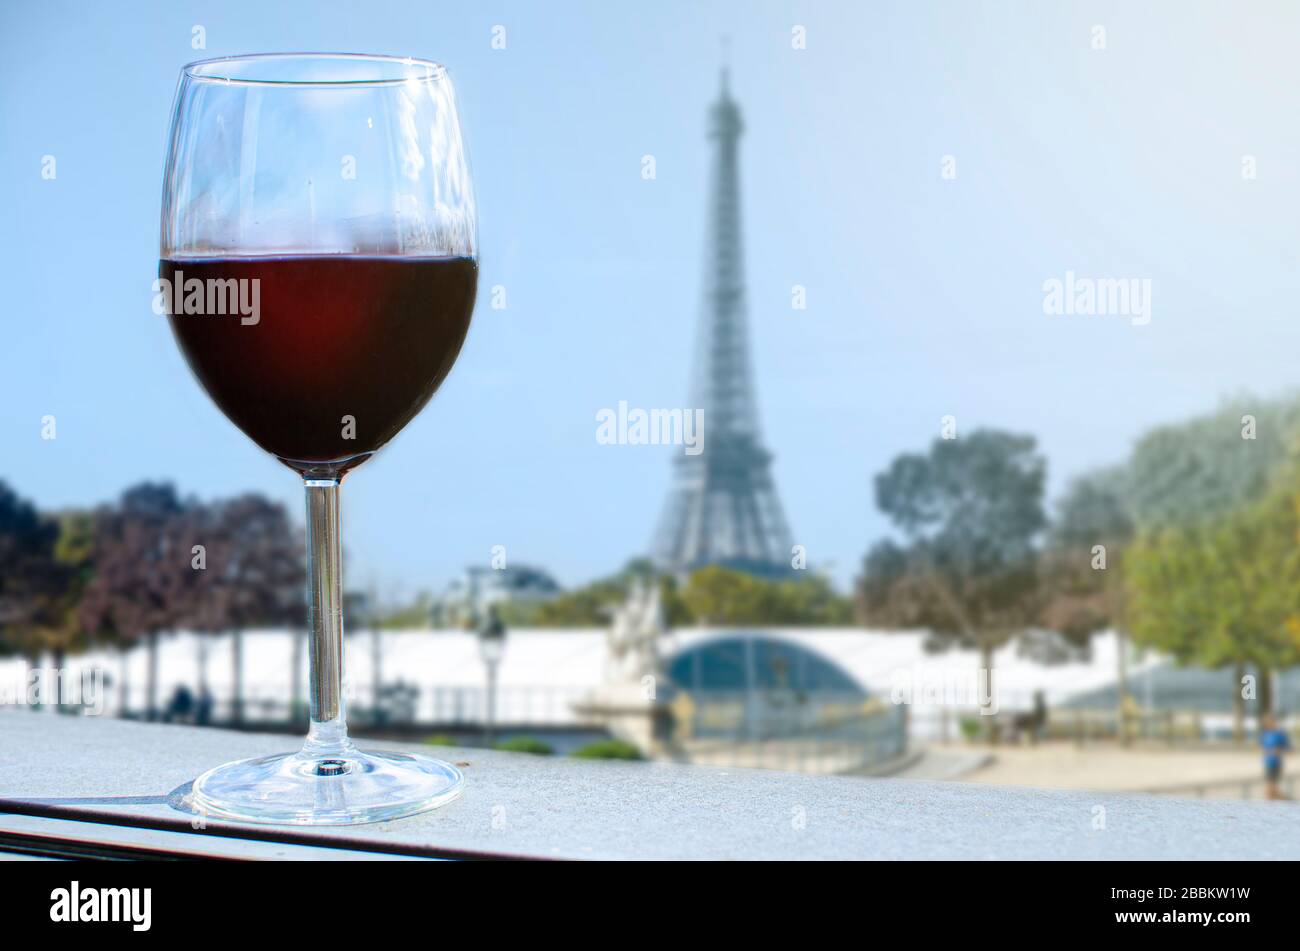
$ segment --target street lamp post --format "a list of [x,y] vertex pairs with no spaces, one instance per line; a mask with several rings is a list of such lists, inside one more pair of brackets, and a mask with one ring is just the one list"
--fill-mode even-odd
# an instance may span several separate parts
[[490,605],[485,620],[478,626],[477,632],[479,651],[486,670],[487,690],[486,716],[484,727],[484,746],[492,746],[496,712],[497,671],[504,651],[506,630],[500,619],[495,605]]

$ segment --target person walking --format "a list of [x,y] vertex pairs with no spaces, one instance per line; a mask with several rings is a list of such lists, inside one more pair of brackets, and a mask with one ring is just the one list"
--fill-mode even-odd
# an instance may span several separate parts
[[1280,782],[1283,771],[1283,757],[1291,748],[1290,738],[1285,730],[1279,728],[1275,717],[1272,713],[1263,715],[1260,724],[1259,743],[1263,753],[1266,781],[1266,798],[1273,800],[1280,800],[1288,798],[1281,791]]

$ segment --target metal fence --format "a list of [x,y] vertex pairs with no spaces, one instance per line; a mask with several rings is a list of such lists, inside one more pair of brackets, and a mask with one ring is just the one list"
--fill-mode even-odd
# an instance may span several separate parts
[[[383,685],[377,698],[371,685],[349,689],[346,695],[348,721],[358,726],[382,725],[435,729],[483,726],[488,717],[488,694],[485,687],[415,686],[399,682]],[[494,705],[496,723],[553,727],[580,727],[592,724],[574,710],[575,704],[589,693],[589,688],[576,686],[498,687]],[[232,697],[212,700],[206,721],[213,725],[225,725],[237,720],[245,725],[272,725],[306,719],[306,701],[281,694],[269,694],[253,690],[237,703]],[[130,684],[124,706],[119,691],[110,693],[107,714],[141,717],[146,709],[146,694],[142,685]],[[189,722],[196,720],[196,698],[185,714],[173,710],[174,695],[158,697],[158,718]]]
[[681,757],[697,763],[821,773],[867,772],[882,768],[907,751],[906,710],[853,694],[767,690],[745,691],[699,691],[680,695],[672,705],[675,716],[673,728],[675,747]]
[[[1116,708],[1049,707],[1042,725],[1034,724],[1027,710],[1002,710],[989,718],[982,716],[978,707],[928,705],[911,707],[910,726],[912,739],[951,744],[962,740],[990,739],[1015,742],[1045,740],[1068,741],[1081,745],[1096,742],[1128,742],[1175,747],[1200,746],[1226,746],[1238,741],[1231,714],[1191,710],[1134,708],[1122,716]],[[1292,734],[1300,729],[1300,716],[1292,714],[1279,719],[1280,726]],[[1243,741],[1253,745],[1256,735],[1256,719],[1252,716],[1245,719]]]
[[[1234,799],[1257,799],[1267,798],[1268,781],[1257,777],[1195,782],[1175,785],[1148,788],[1142,791],[1154,794],[1184,796],[1199,798]],[[1277,785],[1279,790],[1286,799],[1294,799],[1297,784],[1295,776],[1284,776],[1279,778]]]

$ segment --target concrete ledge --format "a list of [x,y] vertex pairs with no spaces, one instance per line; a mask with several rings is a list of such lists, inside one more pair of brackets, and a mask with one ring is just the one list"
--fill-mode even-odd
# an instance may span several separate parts
[[[834,777],[668,764],[598,762],[441,747],[441,754],[463,765],[468,785],[461,799],[435,812],[394,822],[343,829],[299,830],[211,822],[203,834],[278,838],[313,845],[420,855],[649,859],[1294,859],[1300,857],[1300,812],[1295,804],[1204,800],[881,778]],[[0,800],[0,810],[190,832],[189,816],[170,810],[163,797],[211,766],[229,760],[293,749],[300,738],[62,716],[22,710],[0,712]]]

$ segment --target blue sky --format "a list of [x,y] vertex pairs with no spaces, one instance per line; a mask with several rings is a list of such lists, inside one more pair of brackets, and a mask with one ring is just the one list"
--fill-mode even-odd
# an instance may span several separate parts
[[[1119,459],[1149,426],[1211,408],[1226,394],[1290,389],[1299,348],[1300,178],[1300,11],[1284,3],[562,3],[246,3],[86,4],[8,0],[0,10],[0,257],[5,285],[0,358],[0,477],[45,507],[96,504],[144,477],[167,478],[204,498],[258,488],[299,510],[296,480],[232,427],[191,380],[162,320],[150,312],[165,135],[178,67],[193,59],[247,52],[310,49],[407,54],[446,62],[456,82],[480,207],[483,284],[507,287],[506,310],[480,305],[463,355],[442,391],[405,433],[347,482],[344,500],[350,579],[394,596],[436,586],[501,543],[512,560],[541,563],[570,585],[606,572],[646,549],[669,484],[671,448],[598,445],[594,417],[604,406],[684,407],[700,291],[708,158],[703,113],[716,93],[722,34],[730,35],[732,87],[747,119],[742,162],[746,254],[761,417],[795,541],[847,583],[869,543],[888,529],[873,507],[869,479],[898,453],[928,445],[949,413],[963,430],[994,425],[1034,433],[1049,456],[1054,491],[1071,475]],[[1152,320],[1043,314],[1043,281],[1076,275],[1152,280]],[[791,285],[807,287],[808,310],[791,309]],[[57,157],[57,179],[41,180],[42,155]],[[57,416],[57,440],[40,439],[44,415]],[[641,179],[644,154],[656,156],[656,180]],[[791,49],[793,26],[806,27],[806,50]],[[205,27],[206,50],[191,49],[193,25]],[[940,177],[945,154],[956,158],[956,179]],[[496,24],[506,27],[506,50],[490,46]],[[1242,178],[1242,156],[1254,156],[1257,178]],[[1105,27],[1106,49],[1091,49],[1096,25]]]

